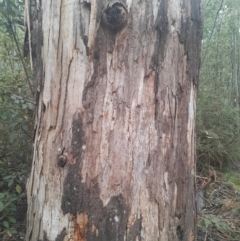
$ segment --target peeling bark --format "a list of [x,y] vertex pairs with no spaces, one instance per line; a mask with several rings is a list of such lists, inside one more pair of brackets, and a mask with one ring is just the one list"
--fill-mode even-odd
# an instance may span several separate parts
[[[108,240],[127,241],[138,240],[145,241],[191,241],[195,240],[195,113],[197,86],[199,75],[201,37],[202,33],[201,0],[168,0],[136,1],[126,0],[116,5],[112,2],[92,0],[60,0],[52,1],[42,0],[42,5],[36,9],[33,35],[36,39],[36,56],[34,60],[35,71],[37,108],[36,113],[36,125],[32,171],[28,183],[28,209],[26,241],[46,240],[51,241],[104,241]],[[126,11],[127,21],[123,20],[122,10]]]

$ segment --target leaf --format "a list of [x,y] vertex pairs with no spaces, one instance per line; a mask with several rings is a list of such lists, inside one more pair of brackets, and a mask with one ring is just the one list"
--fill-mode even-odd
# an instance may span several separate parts
[[7,221],[3,221],[3,225],[5,228],[9,228],[9,223]]
[[10,231],[9,230],[8,228],[7,233],[9,237],[12,237],[12,235]]
[[9,206],[9,209],[11,209],[11,211],[16,211],[17,209],[15,204],[13,203],[12,202]]
[[12,223],[16,223],[16,219],[12,216],[9,216],[8,219],[9,222]]
[[25,109],[27,108],[27,105],[26,104],[22,104],[22,108]]
[[13,235],[18,233],[15,228],[9,228],[8,231]]
[[8,181],[8,187],[11,187],[14,181],[15,180],[11,179]]
[[28,126],[24,124],[23,126],[22,124],[22,127],[24,131],[28,131]]
[[204,221],[205,227],[207,228],[211,225],[211,221],[209,219],[205,218],[203,219]]
[[12,175],[8,175],[3,178],[5,180],[12,179]]
[[16,191],[19,195],[22,191],[22,189],[20,185],[18,183],[16,186]]

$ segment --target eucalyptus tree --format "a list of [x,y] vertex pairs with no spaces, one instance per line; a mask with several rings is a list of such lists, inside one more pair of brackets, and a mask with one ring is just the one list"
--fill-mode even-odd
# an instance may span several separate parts
[[36,124],[32,170],[28,185],[27,241],[46,240],[119,240],[152,240],[190,241],[195,239],[195,123],[196,94],[199,75],[202,24],[200,0],[165,0],[139,1],[57,0],[51,1],[36,1],[32,37],[35,43],[34,58],[37,103],[36,116]]

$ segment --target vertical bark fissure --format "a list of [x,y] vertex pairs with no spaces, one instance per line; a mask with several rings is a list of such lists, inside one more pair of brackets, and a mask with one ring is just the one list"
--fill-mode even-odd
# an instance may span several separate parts
[[155,87],[154,89],[156,98],[155,109],[155,118],[157,122],[158,120],[158,110],[159,102],[158,104],[159,98],[159,92],[158,94],[159,88],[157,87],[161,84],[160,82],[159,73],[161,70],[162,64],[164,60],[165,52],[166,51],[165,46],[167,38],[168,30],[168,19],[167,15],[168,9],[168,2],[165,0],[161,0],[156,21],[155,28],[157,32],[157,36],[155,45],[155,49],[153,57],[153,62],[155,70]]
[[[54,143],[59,135],[60,130],[61,132],[62,120],[58,117],[62,114],[60,113],[65,110],[65,106],[64,106],[60,108],[61,98],[67,99],[66,98],[66,91],[65,89],[65,93],[63,97],[62,96],[61,90],[59,94],[58,93],[57,106],[57,110],[59,110],[56,114],[56,119],[57,121],[55,127],[54,125],[55,132],[55,134]],[[59,83],[60,81],[60,90],[64,87],[63,78],[64,77],[63,74],[63,44],[62,42],[61,47],[60,49],[58,45],[58,54],[60,51],[60,69],[61,73]],[[59,34],[60,32],[60,27],[59,29]],[[66,86],[67,88],[67,83]],[[60,40],[60,37],[59,38]],[[58,56],[57,57],[58,59]],[[62,117],[63,119],[63,116]]]
[[[63,129],[65,113],[66,111],[66,107],[67,91],[68,83],[71,67],[73,61],[73,57],[70,59],[69,64],[67,68],[68,68],[66,79],[64,79],[64,84],[63,83],[63,76],[62,72],[63,66],[63,48],[62,46],[61,64],[61,80],[60,78],[61,88],[62,86],[63,88],[65,83],[65,89],[63,90],[61,90],[61,95],[58,102],[58,107],[57,107],[59,110],[57,114],[57,124],[55,132],[55,142],[56,140],[60,134],[61,131],[65,131]],[[61,96],[63,99],[62,104],[60,109],[61,100]]]

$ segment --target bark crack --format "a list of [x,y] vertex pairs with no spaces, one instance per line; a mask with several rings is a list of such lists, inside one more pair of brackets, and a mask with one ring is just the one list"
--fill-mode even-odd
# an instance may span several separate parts
[[[60,90],[60,98],[61,100],[61,94],[64,95],[63,98],[63,107],[61,107],[62,113],[59,110],[57,113],[57,128],[56,128],[54,141],[56,141],[56,140],[59,135],[63,125],[64,117],[64,113],[66,110],[66,104],[67,90],[70,73],[70,71],[73,59],[75,58],[73,57],[72,57],[69,62],[68,67],[67,75],[65,83],[65,91],[64,89],[63,92]],[[61,67],[61,72],[63,71],[63,44],[62,44]],[[59,86],[64,86],[62,83],[62,79],[63,73],[61,73],[61,80],[60,79],[61,85]],[[61,101],[59,100],[57,109],[61,108],[59,106]],[[61,115],[61,116],[59,115],[60,113]],[[61,118],[61,120],[58,119]]]

